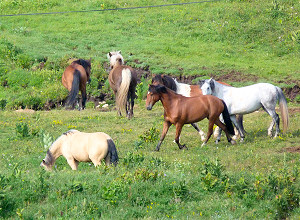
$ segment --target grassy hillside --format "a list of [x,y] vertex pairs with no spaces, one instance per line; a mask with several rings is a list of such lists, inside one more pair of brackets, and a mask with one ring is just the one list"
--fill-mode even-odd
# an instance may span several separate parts
[[[129,10],[108,11],[81,13],[0,17],[0,77],[2,89],[0,95],[9,109],[21,106],[40,108],[49,101],[61,101],[67,94],[60,84],[60,78],[69,58],[93,58],[93,68],[92,73],[94,81],[89,90],[90,95],[97,95],[102,91],[98,91],[99,84],[103,85],[108,76],[103,64],[107,62],[106,53],[113,50],[122,50],[128,64],[137,67],[148,70],[152,73],[164,73],[176,76],[183,75],[195,75],[204,77],[228,75],[239,72],[239,78],[247,78],[241,83],[233,77],[228,83],[238,86],[260,81],[273,83],[283,87],[292,87],[298,84],[300,75],[298,62],[300,45],[300,7],[297,0],[281,1],[259,1],[221,1],[187,5]],[[5,0],[0,2],[0,14],[36,13],[116,8],[165,4],[170,4],[177,1],[119,1],[115,3],[108,1],[66,1],[62,2],[53,0],[41,1],[17,1]],[[32,98],[24,99],[24,94],[30,94]],[[253,79],[253,75],[258,78]]]

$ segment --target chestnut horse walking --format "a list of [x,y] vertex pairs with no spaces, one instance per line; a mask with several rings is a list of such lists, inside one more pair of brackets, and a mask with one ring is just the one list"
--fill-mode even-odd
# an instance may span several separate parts
[[[152,84],[155,85],[163,85],[172,90],[178,94],[180,94],[186,97],[192,97],[196,96],[203,95],[202,91],[199,85],[191,85],[183,83],[177,82],[177,80],[167,75],[155,75],[152,79]],[[195,123],[190,124],[195,128],[201,137],[201,140],[204,141],[205,139],[205,133],[200,129],[196,123]],[[243,120],[243,115],[236,115],[236,120],[239,125],[243,131],[244,133]],[[219,136],[219,131],[218,126],[215,130],[215,137]],[[225,85],[230,86],[229,84],[219,81],[218,82]],[[239,135],[237,130],[235,131],[236,135],[235,136]]]
[[90,81],[91,65],[91,60],[87,60],[79,59],[74,61],[67,67],[62,76],[62,83],[65,88],[69,90],[69,96],[67,100],[67,106],[71,106],[71,110],[75,108],[76,100],[79,90],[81,91],[82,98],[82,102],[81,107],[84,110],[87,97],[86,92],[86,83]]
[[[218,125],[223,131],[224,129],[228,142],[235,145],[235,141],[231,139],[230,134],[234,134],[234,129],[225,103],[220,99],[210,95],[204,96],[204,95],[192,97],[185,97],[176,93],[162,85],[150,85],[147,96],[146,104],[147,110],[151,110],[153,106],[156,102],[160,100],[164,108],[164,121],[162,134],[158,144],[157,143],[156,151],[159,151],[161,145],[170,126],[173,124],[176,126],[176,130],[175,141],[180,149],[186,148],[186,146],[179,143],[179,139],[182,128],[184,124],[188,124],[197,122],[202,120],[207,117],[209,121],[207,134],[206,139],[202,145],[202,146],[206,144],[213,132],[213,128],[214,124]],[[219,119],[219,115],[222,113],[225,122],[225,126]],[[218,143],[220,139],[217,139],[216,143]]]
[[136,96],[137,77],[136,73],[133,68],[124,65],[124,61],[120,51],[116,52],[110,52],[106,55],[110,61],[110,66],[112,69],[109,74],[109,83],[115,95],[116,99],[116,104],[119,116],[123,115],[121,112],[125,110],[126,112],[126,116],[130,119],[133,115],[134,100]]

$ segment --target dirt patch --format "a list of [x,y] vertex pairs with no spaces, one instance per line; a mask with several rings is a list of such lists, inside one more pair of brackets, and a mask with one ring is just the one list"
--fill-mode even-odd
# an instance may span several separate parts
[[300,87],[297,85],[295,85],[291,88],[282,88],[284,93],[290,100],[294,100],[297,95],[300,95]]
[[300,153],[300,146],[296,146],[298,147],[288,147],[283,149],[282,152],[298,153]]

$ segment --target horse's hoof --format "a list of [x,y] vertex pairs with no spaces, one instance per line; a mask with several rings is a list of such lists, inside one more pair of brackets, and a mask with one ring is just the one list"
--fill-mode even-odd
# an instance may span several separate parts
[[237,134],[236,136],[235,134],[232,138],[233,140],[237,140],[238,138]]
[[158,152],[160,149],[158,148],[157,147],[154,151]]
[[186,146],[187,145],[183,145],[179,147],[181,151],[183,149],[189,150],[188,149]]
[[217,144],[218,144],[220,140],[217,139],[215,142]]
[[205,146],[207,144],[205,143],[206,142],[202,143],[201,147]]
[[236,144],[236,141],[232,139],[230,142],[233,146],[234,145]]
[[240,141],[241,143],[244,142],[244,138],[241,138]]

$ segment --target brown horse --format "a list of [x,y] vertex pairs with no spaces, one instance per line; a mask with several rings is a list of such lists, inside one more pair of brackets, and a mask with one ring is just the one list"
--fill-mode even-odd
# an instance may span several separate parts
[[136,96],[137,77],[136,73],[133,68],[124,65],[124,61],[120,51],[116,52],[111,52],[106,55],[110,61],[110,66],[112,69],[109,74],[109,83],[115,95],[116,99],[116,104],[119,116],[122,116],[121,112],[125,110],[126,112],[126,116],[130,119],[133,115],[134,100]]
[[[202,146],[206,144],[213,132],[213,128],[214,124],[220,127],[225,132],[228,142],[235,144],[235,141],[231,139],[230,134],[234,134],[234,129],[226,106],[224,102],[220,99],[210,95],[204,96],[205,95],[190,97],[185,97],[176,93],[162,85],[150,85],[147,96],[146,104],[147,110],[151,110],[153,106],[156,102],[160,100],[164,108],[164,122],[162,134],[158,144],[157,143],[156,151],[159,151],[161,145],[170,126],[173,124],[176,126],[176,130],[175,141],[180,149],[186,148],[185,145],[181,145],[179,142],[180,133],[184,124],[188,124],[197,122],[202,120],[207,117],[209,121],[207,134],[206,139],[202,145]],[[225,122],[225,126],[219,119],[219,115],[222,113]],[[215,142],[218,143],[219,139]]]
[[[178,94],[180,94],[186,97],[192,97],[196,96],[203,95],[202,91],[199,85],[191,85],[177,82],[177,80],[167,75],[155,75],[152,79],[152,84],[155,85],[163,85],[172,90]],[[205,133],[200,129],[196,123],[192,123],[191,125],[195,128],[200,135],[202,140],[205,140]],[[243,125],[243,115],[236,115],[236,120],[244,133],[245,131]],[[216,129],[215,132],[215,137],[217,137],[219,133],[218,129]],[[220,83],[224,85],[230,86],[230,85],[224,82],[218,81]],[[234,136],[238,136],[238,132],[236,129],[236,135]]]
[[79,59],[74,61],[67,67],[62,76],[62,83],[65,88],[69,90],[69,95],[67,101],[67,106],[71,106],[71,110],[75,108],[76,100],[79,90],[81,91],[82,98],[82,102],[81,107],[84,110],[87,97],[86,92],[86,82],[90,82],[91,64],[91,60],[87,60]]

